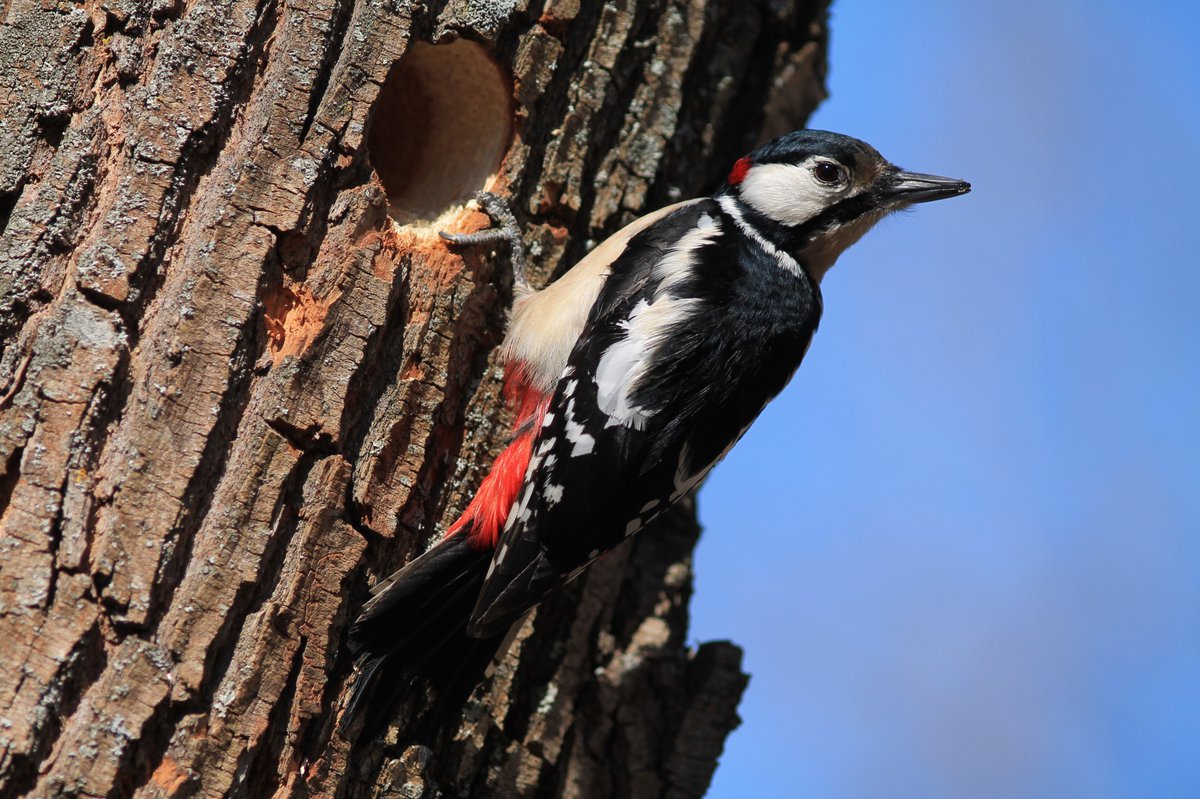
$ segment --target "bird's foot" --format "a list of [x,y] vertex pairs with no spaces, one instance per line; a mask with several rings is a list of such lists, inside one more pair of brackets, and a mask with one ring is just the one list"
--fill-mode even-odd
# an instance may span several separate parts
[[519,290],[529,290],[526,272],[526,255],[522,233],[507,200],[491,192],[481,191],[476,193],[475,198],[483,210],[495,222],[495,227],[468,234],[457,234],[438,231],[441,237],[456,245],[475,245],[507,242],[509,246],[515,285]]

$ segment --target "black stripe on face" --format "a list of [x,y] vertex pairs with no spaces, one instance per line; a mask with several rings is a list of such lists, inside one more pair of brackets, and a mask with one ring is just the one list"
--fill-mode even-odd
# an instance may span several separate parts
[[886,204],[878,191],[873,188],[840,201],[799,226],[789,227],[771,219],[739,199],[738,204],[745,220],[762,236],[784,252],[794,254],[816,238],[822,233],[850,222]]
[[832,206],[808,221],[794,229],[795,242],[799,244],[810,241],[823,231],[846,224],[869,212],[880,209],[885,203],[877,188],[873,187],[857,195],[848,198]]

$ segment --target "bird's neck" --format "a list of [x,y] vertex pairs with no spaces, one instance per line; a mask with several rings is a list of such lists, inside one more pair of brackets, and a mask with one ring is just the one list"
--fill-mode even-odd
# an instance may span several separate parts
[[[770,219],[732,194],[724,194],[717,198],[722,208],[733,220],[742,234],[747,236],[786,266],[789,262],[794,269],[803,271],[815,284],[819,282],[833,262],[825,263],[824,253],[810,253],[807,246],[810,242],[800,234],[799,228],[783,225]],[[815,254],[816,260],[810,263]]]
[[799,248],[798,257],[815,280],[819,282],[823,276],[834,264],[841,254],[865,235],[882,217],[883,213],[867,213],[855,219],[837,226],[811,239]]
[[881,212],[869,211],[843,223],[835,218],[826,219],[821,216],[802,225],[785,225],[769,218],[735,196],[728,195],[720,200],[725,209],[736,208],[736,218],[743,231],[767,243],[780,252],[785,253],[801,266],[814,282],[819,283],[844,251],[865,235],[885,214]]

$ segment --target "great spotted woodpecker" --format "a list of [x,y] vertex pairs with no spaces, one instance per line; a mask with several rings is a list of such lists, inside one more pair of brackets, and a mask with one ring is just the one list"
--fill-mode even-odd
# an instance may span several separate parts
[[803,130],[780,137],[735,162],[725,185],[712,196],[679,203],[642,217],[605,241],[557,281],[536,292],[525,283],[519,229],[495,198],[481,197],[501,232],[448,239],[464,244],[504,235],[514,241],[515,301],[502,353],[506,368],[506,393],[516,415],[515,431],[469,505],[441,542],[380,584],[351,629],[349,645],[360,672],[343,722],[365,710],[380,721],[416,679],[471,688],[507,630],[547,595],[693,491],[800,366],[823,309],[819,282],[838,256],[886,215],[911,204],[962,195],[971,189],[964,181],[900,170],[864,142],[831,132]]

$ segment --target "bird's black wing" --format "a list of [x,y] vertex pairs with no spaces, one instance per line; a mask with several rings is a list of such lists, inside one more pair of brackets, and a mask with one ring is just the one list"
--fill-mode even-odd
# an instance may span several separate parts
[[637,234],[613,263],[612,272],[571,355],[533,446],[533,457],[502,534],[468,628],[475,636],[495,635],[601,554],[627,538],[697,485],[787,381],[803,356],[821,313],[818,289],[807,277],[783,271],[762,248],[734,231],[734,223],[710,200],[684,206]]

